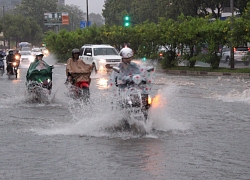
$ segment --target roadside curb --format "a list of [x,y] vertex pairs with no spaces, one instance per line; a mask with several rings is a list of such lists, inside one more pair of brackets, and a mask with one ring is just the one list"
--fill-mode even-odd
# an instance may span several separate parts
[[156,72],[163,73],[178,75],[185,75],[189,76],[187,75],[194,76],[226,76],[237,77],[250,78],[250,73],[238,73],[222,72],[213,72],[199,71],[195,71],[179,70],[168,70],[160,69],[156,69]]

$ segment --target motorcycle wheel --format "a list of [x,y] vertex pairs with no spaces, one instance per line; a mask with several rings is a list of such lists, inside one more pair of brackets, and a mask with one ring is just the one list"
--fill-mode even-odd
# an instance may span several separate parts
[[79,93],[79,98],[85,101],[88,101],[90,97],[90,95],[89,88],[84,88],[80,89],[81,90],[77,93]]
[[16,79],[17,79],[17,74],[18,76],[17,69],[14,70]]

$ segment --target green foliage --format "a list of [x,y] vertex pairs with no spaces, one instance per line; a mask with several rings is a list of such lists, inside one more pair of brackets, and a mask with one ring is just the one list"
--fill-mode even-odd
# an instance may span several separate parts
[[[135,23],[138,24],[142,23],[146,21],[157,23],[160,17],[167,19],[172,19],[177,20],[178,16],[182,14],[186,16],[199,17],[205,17],[209,15],[213,18],[219,19],[221,17],[221,13],[226,7],[230,7],[230,0],[106,0],[102,14],[105,19],[106,24],[113,25],[118,25],[118,26],[123,24],[123,18],[124,12],[130,15]],[[241,15],[243,13],[245,8],[248,1],[246,0],[234,0],[234,5]]]
[[20,15],[14,15],[9,14],[5,15],[5,38],[8,39],[15,39],[16,41],[17,42],[26,41],[30,42],[34,44],[38,44],[42,39],[42,31],[39,25],[34,20],[34,19]]
[[47,12],[56,12],[57,10],[57,3],[56,5],[57,0],[22,0],[21,4],[16,7],[15,12],[18,12],[16,13],[21,14],[26,17],[32,17],[40,26],[44,31],[47,29],[44,24],[44,13]]
[[177,60],[177,56],[175,51],[171,50],[169,50],[163,53],[163,58],[160,62],[162,67],[165,68],[170,68],[176,66],[178,62]]
[[47,32],[43,42],[45,42],[47,46],[48,49],[55,54],[60,62],[65,62],[70,56],[71,58],[71,50],[75,48],[79,48],[83,46],[85,44],[101,44],[102,42],[100,38],[100,33],[99,29],[95,26],[90,27],[83,30],[78,29],[77,31],[70,32],[64,29],[62,30],[57,34],[53,31]]
[[[155,59],[159,58],[158,52],[160,47],[164,46],[167,50],[163,57],[162,63],[163,67],[172,67],[177,65],[179,60],[187,60],[190,68],[194,67],[196,61],[202,61],[210,64],[212,68],[218,68],[220,60],[219,47],[230,43],[230,40],[235,39],[235,43],[240,43],[247,39],[248,34],[241,35],[242,30],[230,30],[230,25],[229,21],[223,21],[217,20],[211,21],[205,18],[186,16],[182,15],[177,18],[177,20],[160,18],[158,24],[147,21],[132,27],[112,26],[107,25],[100,27],[93,26],[82,30],[79,29],[75,31],[70,32],[63,30],[56,34],[51,32],[47,34],[44,41],[52,51],[58,56],[61,61],[65,61],[70,54],[71,49],[76,48],[80,48],[82,45],[91,43],[94,44],[109,44],[115,47],[119,50],[123,47],[124,43],[130,43],[130,47],[135,51],[135,57],[150,59]],[[241,27],[243,21],[246,23],[246,28],[248,28],[249,24],[244,16],[234,21],[235,27]],[[239,39],[236,37],[242,37]],[[246,38],[243,41],[242,38]]]

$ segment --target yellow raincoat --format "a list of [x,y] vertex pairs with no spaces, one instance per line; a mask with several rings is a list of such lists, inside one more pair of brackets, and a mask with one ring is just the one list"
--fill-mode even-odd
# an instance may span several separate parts
[[90,84],[91,79],[90,77],[93,67],[92,65],[86,64],[80,59],[76,60],[74,60],[71,58],[69,58],[67,62],[66,71],[66,76],[68,76],[68,72],[69,72],[74,80],[74,84],[80,81],[85,81],[89,83]]

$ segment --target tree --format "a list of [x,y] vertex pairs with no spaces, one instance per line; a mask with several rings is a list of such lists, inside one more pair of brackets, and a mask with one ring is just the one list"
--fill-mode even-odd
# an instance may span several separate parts
[[93,23],[91,24],[96,24],[96,26],[99,26],[97,27],[102,26],[104,25],[104,20],[102,16],[100,14],[90,13],[89,16],[89,20]]
[[44,24],[44,13],[47,12],[56,12],[57,8],[57,3],[56,5],[57,0],[22,0],[21,4],[16,7],[15,12],[19,14],[21,14],[26,17],[31,17],[40,25],[44,32],[45,30],[46,32],[47,28]]
[[66,29],[70,31],[75,30],[79,28],[80,28],[80,22],[83,20],[85,20],[86,13],[83,12],[80,8],[80,6],[72,5],[67,5],[65,6],[58,6],[58,12],[68,12],[69,14],[69,25],[61,25],[61,29]]
[[41,41],[43,37],[42,30],[40,27],[33,18],[28,17],[28,18],[22,15],[18,15],[18,17],[16,14],[12,15],[11,14],[7,14],[6,16],[5,14],[5,38],[9,40],[14,40],[16,45],[19,42],[23,41],[27,41],[32,43],[33,44],[39,44]]

